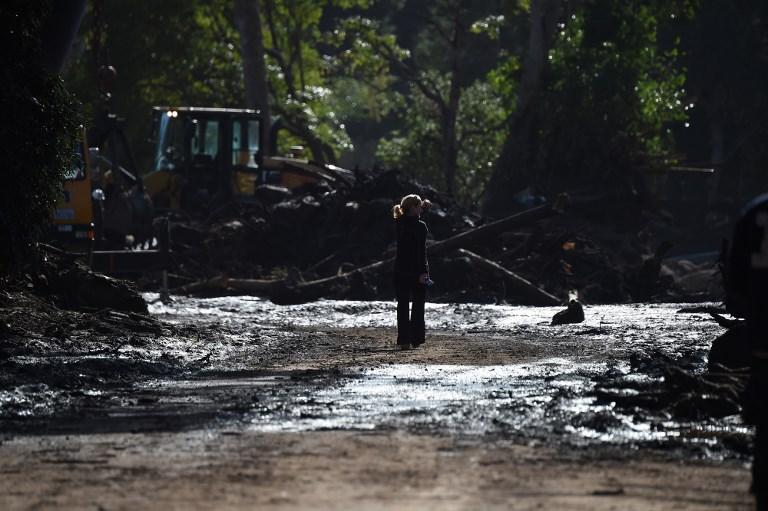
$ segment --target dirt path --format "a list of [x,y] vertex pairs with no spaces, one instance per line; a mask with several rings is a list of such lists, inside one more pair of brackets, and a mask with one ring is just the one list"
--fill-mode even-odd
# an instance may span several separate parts
[[479,509],[669,510],[749,509],[747,469],[739,464],[718,465],[651,461],[588,460],[548,449],[469,439],[414,435],[397,432],[319,432],[296,434],[263,434],[239,431],[197,431],[185,433],[27,437],[4,443],[0,449],[0,503],[5,510],[50,509],[234,509],[474,510]]

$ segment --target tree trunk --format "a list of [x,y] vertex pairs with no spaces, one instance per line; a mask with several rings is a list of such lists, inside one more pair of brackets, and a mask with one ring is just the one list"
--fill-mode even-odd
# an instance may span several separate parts
[[450,49],[451,63],[451,74],[448,101],[442,115],[443,119],[442,135],[443,143],[443,167],[447,192],[451,195],[455,195],[456,189],[456,182],[458,147],[456,128],[461,92],[461,48],[463,36],[463,27],[461,23],[461,9],[457,9],[454,24]]
[[444,117],[443,121],[442,136],[443,150],[442,159],[443,171],[445,179],[446,191],[449,195],[454,196],[456,191],[457,156],[458,152],[456,137],[456,116],[454,111],[448,111]]
[[510,133],[505,141],[484,194],[482,209],[484,215],[496,217],[509,213],[511,209],[511,195],[516,191],[532,184],[533,178],[530,157],[535,125],[532,106],[541,86],[542,77],[558,20],[561,13],[563,0],[532,0],[530,10],[530,27],[528,48],[523,64],[522,76],[519,87],[516,109],[510,118]]
[[261,18],[258,0],[234,0],[235,21],[240,35],[241,47],[241,54],[245,86],[246,107],[259,110],[264,124],[262,143],[262,148],[270,148],[270,134],[271,118],[268,97],[268,82],[265,61]]

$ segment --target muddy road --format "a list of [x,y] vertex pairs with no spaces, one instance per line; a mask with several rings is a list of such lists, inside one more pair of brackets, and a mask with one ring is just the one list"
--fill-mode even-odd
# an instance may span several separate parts
[[[723,330],[705,314],[679,314],[680,304],[587,307],[582,325],[548,326],[555,309],[507,306],[427,304],[428,343],[403,353],[394,348],[394,303],[324,301],[284,308],[256,298],[178,299],[172,305],[152,305],[153,325],[83,341],[74,330],[55,343],[42,328],[36,352],[8,353],[3,367],[14,379],[0,390],[0,508],[11,509],[749,509],[749,452],[752,434],[728,399],[711,399],[681,391],[680,374],[690,379],[705,371],[710,342]],[[66,342],[79,346],[79,354],[60,348]],[[78,376],[77,385],[56,375]]]

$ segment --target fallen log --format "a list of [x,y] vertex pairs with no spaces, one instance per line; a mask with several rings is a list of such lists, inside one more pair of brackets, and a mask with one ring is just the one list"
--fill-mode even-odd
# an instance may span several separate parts
[[272,289],[269,295],[270,300],[277,304],[284,305],[302,303],[320,298],[325,295],[337,285],[342,284],[346,284],[349,280],[357,275],[372,273],[389,269],[394,261],[394,257],[382,260],[339,274],[333,276],[306,282],[300,282],[294,285],[291,285],[284,281],[279,285]]
[[201,293],[215,291],[239,291],[253,293],[257,295],[268,294],[285,282],[285,279],[256,279],[230,278],[223,275],[220,275],[215,277],[190,283],[171,290],[171,294],[178,294]]
[[170,294],[180,295],[200,293],[215,291],[225,291],[227,288],[227,277],[221,275],[208,279],[199,280],[170,290]]
[[[433,255],[456,248],[463,248],[508,231],[519,226],[534,222],[555,214],[560,213],[568,201],[568,196],[562,193],[553,203],[537,206],[475,228],[467,230],[448,238],[428,244],[428,254]],[[395,249],[390,249],[384,255],[388,257],[394,255]]]
[[561,305],[562,301],[553,295],[542,289],[536,286],[526,279],[494,262],[466,249],[458,249],[460,254],[469,258],[480,266],[492,272],[502,278],[533,305]]
[[564,196],[559,198],[554,204],[547,204],[528,209],[524,211],[461,233],[446,239],[432,243],[427,248],[428,254],[433,255],[456,248],[462,248],[482,241],[522,225],[539,220],[560,212],[567,198]]

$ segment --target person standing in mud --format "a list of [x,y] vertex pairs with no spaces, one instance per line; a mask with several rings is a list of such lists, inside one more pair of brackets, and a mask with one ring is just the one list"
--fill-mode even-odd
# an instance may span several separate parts
[[751,359],[750,378],[746,392],[743,415],[746,423],[755,425],[754,455],[752,469],[752,489],[756,499],[756,509],[760,511],[768,510],[768,193],[757,198],[747,205],[736,225],[727,260],[726,273],[726,306],[729,313],[745,319],[751,348]]
[[[431,281],[429,277],[429,269],[426,252],[427,225],[419,219],[423,211],[432,205],[428,200],[422,200],[418,195],[412,194],[402,198],[401,202],[393,207],[393,216],[395,221],[397,241],[397,252],[395,260],[394,281],[397,303],[397,325],[398,331],[397,344],[400,349],[407,349],[421,345],[425,340],[425,328],[424,311],[426,296],[426,288]],[[409,318],[409,305],[411,301],[412,305]]]

